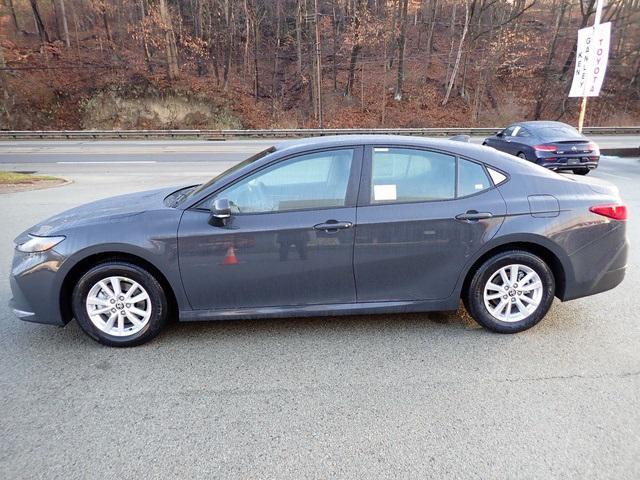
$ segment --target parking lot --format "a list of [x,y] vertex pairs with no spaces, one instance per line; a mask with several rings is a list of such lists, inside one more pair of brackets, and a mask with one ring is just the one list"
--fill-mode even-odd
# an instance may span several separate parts
[[174,324],[149,344],[131,349],[112,349],[93,342],[72,322],[65,329],[25,323],[15,319],[7,305],[10,296],[8,276],[13,248],[12,239],[25,228],[54,213],[98,198],[155,187],[201,182],[270,143],[245,141],[203,145],[197,142],[166,146],[160,142],[75,144],[34,142],[0,144],[0,169],[29,171],[66,177],[73,182],[63,187],[0,195],[2,203],[0,242],[0,430],[0,478],[444,478],[640,478],[640,259],[640,159],[606,157],[591,175],[616,183],[629,207],[631,248],[627,278],[617,290],[566,303],[557,302],[539,326],[517,335],[496,335],[479,328],[463,311],[448,313]]

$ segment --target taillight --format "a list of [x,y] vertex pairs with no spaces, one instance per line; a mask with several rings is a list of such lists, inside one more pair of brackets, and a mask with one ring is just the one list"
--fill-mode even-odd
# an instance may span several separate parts
[[533,147],[536,151],[551,152],[556,152],[557,148],[556,146],[550,145],[538,145]]
[[588,145],[588,149],[592,152],[596,154],[599,154],[599,146],[594,142],[589,142]]
[[627,208],[625,205],[615,204],[609,204],[607,205],[600,205],[591,207],[589,210],[594,213],[610,218],[617,220],[627,220]]

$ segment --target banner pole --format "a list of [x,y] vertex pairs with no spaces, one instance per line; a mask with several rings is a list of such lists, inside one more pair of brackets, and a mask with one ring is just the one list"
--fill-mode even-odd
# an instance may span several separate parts
[[582,133],[585,115],[587,103],[587,98],[586,96],[582,98],[581,108],[579,116],[578,125],[578,130],[581,134]]

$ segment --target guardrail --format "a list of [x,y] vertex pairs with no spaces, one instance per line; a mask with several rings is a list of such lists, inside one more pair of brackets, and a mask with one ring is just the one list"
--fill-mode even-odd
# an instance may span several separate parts
[[[488,135],[495,133],[500,127],[488,128],[456,128],[375,128],[337,129],[302,129],[228,130],[84,130],[38,131],[0,131],[0,140],[17,139],[117,139],[192,138],[219,140],[230,138],[285,138],[353,134],[387,134],[421,136]],[[585,127],[583,131],[586,135],[601,134],[617,135],[632,134],[640,134],[640,126],[632,127]]]

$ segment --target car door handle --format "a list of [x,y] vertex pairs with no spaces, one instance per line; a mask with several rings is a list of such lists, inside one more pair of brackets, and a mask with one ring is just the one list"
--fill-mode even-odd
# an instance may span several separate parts
[[460,214],[455,217],[457,220],[470,221],[476,221],[478,220],[492,218],[493,215],[489,212],[478,212],[474,210],[471,210],[464,213]]
[[313,227],[315,230],[319,230],[327,232],[327,233],[336,232],[339,230],[351,228],[354,224],[351,222],[330,220],[326,222],[318,224]]

